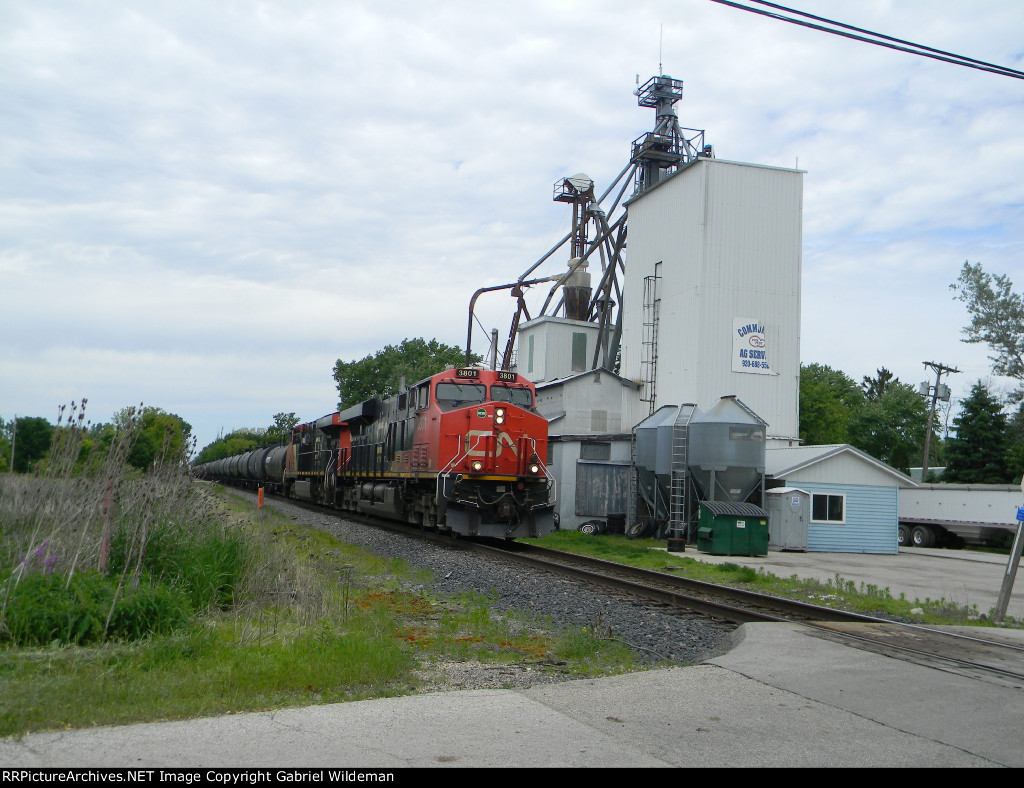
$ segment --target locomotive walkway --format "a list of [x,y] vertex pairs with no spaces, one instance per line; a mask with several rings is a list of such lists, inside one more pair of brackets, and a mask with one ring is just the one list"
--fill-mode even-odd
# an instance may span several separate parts
[[[809,634],[792,624],[747,624],[738,631],[736,645],[729,653],[697,666],[538,686],[523,690],[469,690],[184,721],[32,735],[0,742],[0,767],[217,767],[266,768],[309,767],[370,768],[435,767],[870,767],[882,766],[943,767],[1023,766],[1024,690],[858,650]],[[1024,631],[1001,631],[999,635],[1024,646]]]
[[[29,735],[19,740],[0,740],[0,767],[177,767],[287,768],[296,767],[398,768],[407,767],[726,767],[1023,766],[1024,682],[911,663],[845,645],[790,624],[747,624],[738,630],[731,651],[697,666],[506,690],[468,690],[192,720]],[[912,549],[897,556],[868,557],[830,554],[775,554],[758,559],[728,558],[737,563],[762,561],[774,574],[831,577],[838,571],[847,580],[876,584],[910,596],[953,599],[987,610],[997,592],[1006,557]],[[970,635],[1024,645],[1023,630],[969,629]],[[1008,613],[1019,618],[1024,592],[1021,575]],[[1024,653],[1009,667],[1024,674]]]

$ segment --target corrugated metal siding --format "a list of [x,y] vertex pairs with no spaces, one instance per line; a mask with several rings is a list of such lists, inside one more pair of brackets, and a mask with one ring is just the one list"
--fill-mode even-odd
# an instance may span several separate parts
[[941,522],[989,523],[1015,526],[1017,508],[1021,503],[1021,488],[1014,485],[980,485],[935,484],[902,492],[899,503],[900,515],[905,518]]
[[636,394],[630,389],[625,389],[619,381],[610,375],[599,372],[594,372],[540,391],[537,402],[539,412],[548,418],[555,414],[565,414],[548,432],[559,435],[628,432],[632,425],[623,423],[622,414],[623,392]]
[[[692,401],[706,407],[725,394],[736,394],[770,424],[769,435],[796,436],[798,431],[800,280],[802,232],[802,173],[715,160],[701,160],[629,205],[630,238],[624,299],[622,367],[625,378],[643,379],[643,281],[661,260],[657,406]],[[753,318],[765,324],[772,376],[732,372],[733,318]]]
[[896,486],[897,482],[888,474],[853,455],[841,454],[786,475],[787,483],[800,487],[805,482],[827,484],[836,479],[842,479],[844,484],[867,486],[881,486],[885,487]]
[[889,487],[809,483],[805,482],[786,482],[812,494],[821,493],[845,494],[845,524],[830,524],[810,522],[808,526],[808,551],[889,554],[898,554],[897,530],[898,518],[898,487]]
[[595,462],[578,460],[576,471],[575,514],[580,516],[603,517],[609,513],[626,512],[628,499],[629,465]]

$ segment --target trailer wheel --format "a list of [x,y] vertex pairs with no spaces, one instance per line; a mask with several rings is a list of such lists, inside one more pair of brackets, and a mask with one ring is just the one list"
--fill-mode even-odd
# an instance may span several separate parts
[[911,528],[903,524],[899,524],[897,533],[898,537],[898,545],[901,547],[908,547],[912,545],[911,532]]
[[912,542],[915,547],[928,548],[933,546],[935,542],[935,534],[931,529],[924,526],[918,526],[913,529],[911,536]]
[[626,533],[627,539],[631,540],[639,538],[644,538],[649,536],[655,524],[652,518],[640,518],[628,527]]

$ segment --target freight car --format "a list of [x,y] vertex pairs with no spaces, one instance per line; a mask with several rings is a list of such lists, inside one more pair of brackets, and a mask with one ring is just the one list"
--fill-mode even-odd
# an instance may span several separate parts
[[464,535],[511,538],[544,536],[553,529],[554,484],[543,462],[547,452],[547,421],[534,410],[534,385],[515,373],[473,367],[447,370],[406,388],[390,398],[370,400],[294,428],[289,444],[264,448],[201,465],[195,470],[203,477],[251,487],[262,486],[273,492],[343,510],[365,513]]

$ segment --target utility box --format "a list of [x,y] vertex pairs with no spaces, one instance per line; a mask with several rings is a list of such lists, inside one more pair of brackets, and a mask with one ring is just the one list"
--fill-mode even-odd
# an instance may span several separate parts
[[808,524],[810,517],[810,494],[803,490],[791,487],[783,487],[766,490],[764,495],[765,507],[769,514],[769,549],[777,551],[807,551],[808,541]]
[[762,556],[768,553],[768,512],[755,504],[726,501],[701,501],[697,546],[699,551],[717,555],[733,555]]

